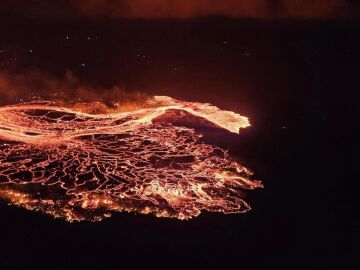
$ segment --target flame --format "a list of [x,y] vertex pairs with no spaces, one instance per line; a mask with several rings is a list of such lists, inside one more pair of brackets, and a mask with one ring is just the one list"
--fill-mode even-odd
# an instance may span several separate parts
[[251,171],[232,160],[226,151],[215,146],[202,143],[200,135],[192,128],[186,127],[185,122],[196,120],[203,125],[225,129],[234,133],[250,125],[248,119],[233,112],[222,110],[210,104],[180,101],[166,96],[156,96],[147,100],[143,104],[124,108],[114,108],[111,112],[91,114],[94,104],[83,104],[69,108],[50,102],[34,102],[0,107],[0,197],[15,205],[42,212],[71,221],[91,220],[98,221],[111,216],[113,212],[127,211],[181,219],[187,219],[199,215],[203,210],[227,213],[237,213],[249,211],[250,207],[243,199],[243,190],[263,187],[260,181],[251,180]]

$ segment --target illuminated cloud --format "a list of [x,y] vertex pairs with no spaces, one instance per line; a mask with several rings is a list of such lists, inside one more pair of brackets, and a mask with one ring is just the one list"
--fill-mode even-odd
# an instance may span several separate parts
[[167,0],[73,0],[72,3],[83,15],[94,16],[127,17],[154,18],[188,18],[206,16],[217,16],[215,15],[225,16],[251,18],[282,18],[287,17],[294,18],[328,18],[348,16],[349,3],[345,0],[319,0],[315,1],[311,0],[223,0],[219,1],[209,0],[185,0],[181,1]]
[[124,17],[144,17],[149,18],[166,17],[185,18],[212,15],[225,15],[230,16],[253,17],[266,16],[269,10],[268,1],[261,0],[241,1],[234,0],[212,1],[207,0],[191,1],[151,0],[153,1],[143,0],[134,0],[130,1],[124,0],[111,1],[105,0],[74,0],[73,2],[74,6],[78,8],[86,14],[93,15],[106,15]]
[[23,15],[34,18],[53,19],[63,19],[84,17],[127,18],[179,18],[183,19],[207,16],[227,16],[241,18],[260,18],[269,19],[290,18],[323,19],[350,18],[357,18],[360,14],[359,9],[360,5],[352,0],[238,0],[74,0],[54,1],[32,0],[25,1],[21,0],[3,0],[0,6],[0,14]]

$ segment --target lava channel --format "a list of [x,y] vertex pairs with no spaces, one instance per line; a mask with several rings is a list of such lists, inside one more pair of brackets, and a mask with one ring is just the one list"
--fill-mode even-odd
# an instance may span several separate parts
[[32,102],[0,107],[0,198],[8,203],[71,221],[98,221],[110,216],[114,212],[126,211],[171,218],[186,219],[198,216],[202,211],[230,213],[241,213],[250,210],[250,206],[243,200],[245,190],[263,187],[260,181],[251,180],[252,172],[232,159],[226,151],[216,146],[204,143],[201,136],[189,123],[224,129],[237,134],[240,128],[249,126],[248,119],[230,111],[225,111],[209,104],[185,102],[162,96],[154,96],[141,107],[129,112],[91,114],[59,106],[51,102]]

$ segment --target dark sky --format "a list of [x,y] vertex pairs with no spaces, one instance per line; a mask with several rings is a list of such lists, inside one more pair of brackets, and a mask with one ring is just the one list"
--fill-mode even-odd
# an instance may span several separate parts
[[49,19],[53,18],[60,19],[83,17],[98,17],[163,18],[189,18],[205,16],[228,16],[244,18],[262,18],[271,19],[288,18],[292,19],[296,18],[315,19],[351,19],[358,18],[360,13],[360,6],[356,0],[244,0],[184,0],[180,1],[176,0],[71,0],[55,1],[33,0],[2,0],[0,4],[0,14],[7,15],[20,15],[40,19]]

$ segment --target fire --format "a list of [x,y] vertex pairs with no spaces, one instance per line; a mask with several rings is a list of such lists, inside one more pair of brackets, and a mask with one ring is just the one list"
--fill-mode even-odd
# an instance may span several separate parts
[[168,217],[186,219],[197,216],[204,210],[212,212],[237,213],[249,211],[251,207],[243,200],[244,190],[262,187],[261,181],[251,180],[251,171],[232,160],[228,153],[219,147],[202,142],[202,135],[196,132],[190,124],[194,124],[225,129],[238,134],[240,128],[249,126],[248,119],[233,112],[222,110],[209,104],[179,101],[168,97],[156,96],[144,103],[127,111],[121,110],[98,114],[89,114],[82,104],[82,110],[70,109],[51,102],[34,102],[0,107],[0,198],[15,205],[42,212],[71,221],[98,221],[111,216],[113,212],[125,211],[152,214],[158,217]]

